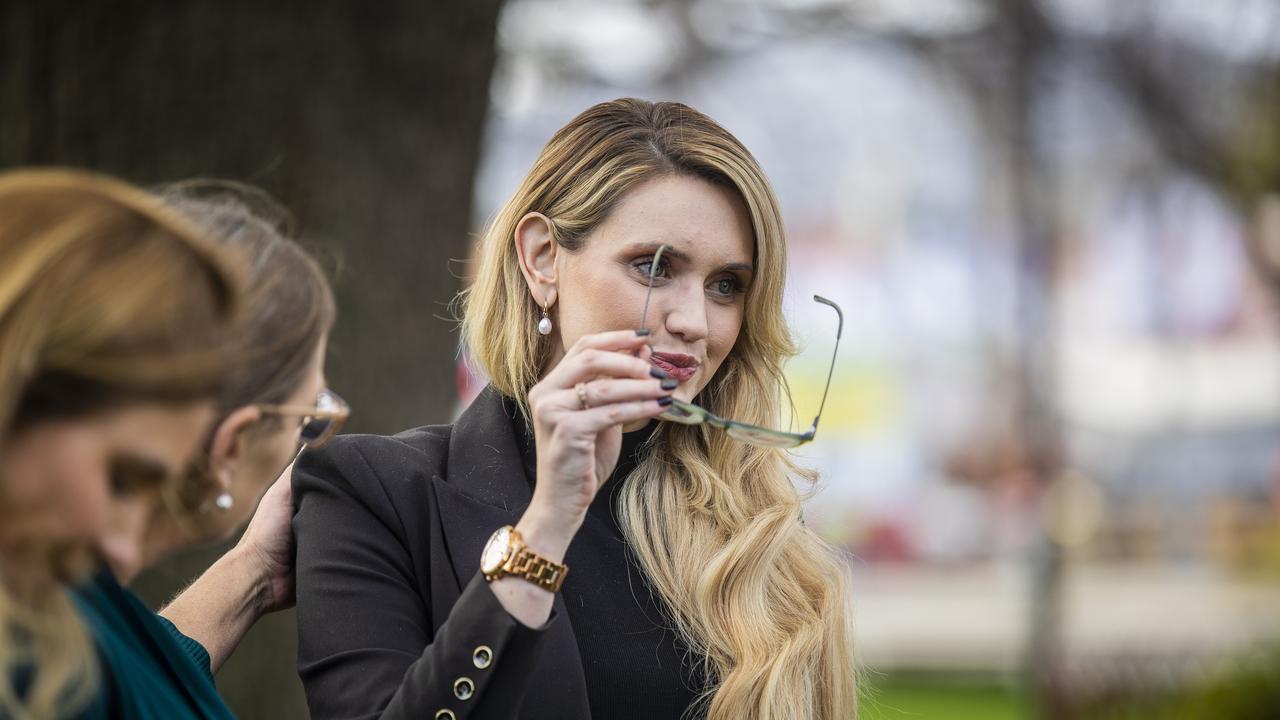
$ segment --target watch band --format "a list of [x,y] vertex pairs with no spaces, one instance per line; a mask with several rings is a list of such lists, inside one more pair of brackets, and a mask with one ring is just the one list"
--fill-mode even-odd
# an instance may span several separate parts
[[485,548],[481,561],[481,571],[487,581],[492,582],[509,575],[522,578],[553,593],[560,590],[568,571],[568,566],[550,560],[536,553],[527,546],[520,534],[513,526],[508,525],[496,531]]
[[517,576],[525,579],[553,593],[559,591],[569,570],[566,565],[553,562],[537,554],[521,542],[517,550],[502,568],[504,574]]

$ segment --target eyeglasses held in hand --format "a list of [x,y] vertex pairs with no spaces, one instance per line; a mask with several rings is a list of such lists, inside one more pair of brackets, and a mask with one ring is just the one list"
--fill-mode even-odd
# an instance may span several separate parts
[[350,407],[343,399],[331,390],[325,389],[318,393],[315,407],[287,405],[257,404],[261,412],[282,416],[296,416],[300,418],[299,437],[301,445],[306,448],[319,448],[328,442],[341,428],[350,415]]
[[[843,314],[839,306],[829,299],[814,294],[813,300],[836,310],[838,321],[836,342],[818,413],[809,428],[801,433],[786,432],[723,418],[697,405],[676,399],[659,418],[664,420],[690,425],[706,424],[724,430],[729,437],[753,446],[777,448],[793,448],[809,442],[814,439],[830,386],[843,326]],[[653,258],[649,274],[649,283],[639,328],[644,331],[649,304],[662,255],[669,247],[665,244],[658,247]]]

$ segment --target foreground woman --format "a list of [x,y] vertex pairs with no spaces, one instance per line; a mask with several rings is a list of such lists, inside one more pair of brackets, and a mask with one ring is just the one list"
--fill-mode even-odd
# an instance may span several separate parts
[[112,508],[123,504],[143,511],[189,464],[213,415],[215,399],[235,365],[227,352],[239,300],[238,277],[230,261],[190,224],[152,197],[123,183],[90,174],[66,171],[16,171],[0,175],[0,718],[51,718],[81,707],[95,690],[97,669],[88,636],[63,588],[81,579],[96,562],[92,547],[105,531]]
[[[302,445],[318,447],[336,432],[348,413],[344,403],[324,385],[324,356],[335,309],[329,284],[313,259],[283,234],[282,211],[262,194],[239,186],[188,183],[164,192],[165,204],[196,225],[244,265],[244,313],[230,346],[239,368],[216,396],[214,422],[204,436],[203,450],[181,480],[143,515],[131,503],[116,504],[113,525],[100,543],[108,563],[74,597],[96,643],[102,663],[99,692],[81,717],[167,720],[233,717],[212,683],[214,674],[259,616],[293,605],[292,502],[288,475],[280,476]],[[158,615],[122,586],[140,569],[172,549],[227,536],[252,516],[252,521],[239,542]]]
[[733,136],[705,116],[681,104],[620,100],[591,107],[554,136],[483,239],[474,284],[465,298],[465,338],[492,383],[453,426],[424,427],[392,437],[347,436],[323,452],[304,454],[296,471],[300,670],[315,718],[711,718],[718,720],[852,718],[856,711],[848,592],[841,558],[802,524],[794,477],[812,480],[782,449],[814,437],[776,432],[786,400],[780,365],[794,350],[782,313],[786,245],[777,204],[756,161]]

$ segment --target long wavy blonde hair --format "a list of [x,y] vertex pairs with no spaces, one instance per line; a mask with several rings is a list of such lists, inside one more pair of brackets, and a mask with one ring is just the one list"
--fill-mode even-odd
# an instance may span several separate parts
[[[626,540],[663,601],[678,633],[704,662],[711,685],[700,709],[711,720],[843,720],[857,716],[850,597],[844,560],[800,521],[801,498],[793,479],[813,485],[816,475],[797,466],[785,451],[743,445],[708,427],[660,423],[649,452],[621,493],[621,521]],[[590,107],[553,136],[510,201],[501,209],[482,238],[474,281],[461,297],[464,333],[474,357],[499,391],[523,404],[552,356],[551,342],[534,330],[540,311],[520,273],[514,239],[516,224],[529,212],[541,212],[552,221],[557,245],[573,253],[629,191],[648,179],[671,174],[696,177],[734,189],[747,207],[755,237],[755,276],[747,292],[742,329],[733,350],[695,402],[722,416],[778,428],[790,403],[781,363],[796,352],[782,313],[786,258],[784,231],[778,205],[758,163],[736,138],[705,115],[679,103],[620,99]]]
[[[159,200],[121,182],[79,171],[29,171],[0,173],[0,447],[25,430],[46,421],[74,419],[141,402],[182,403],[215,398],[234,367],[226,353],[241,303],[238,266],[178,215],[162,207]],[[0,600],[0,717],[16,719],[58,717],[72,712],[90,697],[96,676],[92,646],[64,590],[87,569],[87,544],[12,533],[14,508],[4,477],[0,477]],[[19,563],[27,571],[17,583]]]

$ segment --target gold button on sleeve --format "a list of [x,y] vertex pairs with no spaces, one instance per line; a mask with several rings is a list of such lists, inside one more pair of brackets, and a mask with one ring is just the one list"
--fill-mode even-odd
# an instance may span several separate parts
[[440,709],[434,716],[435,720],[457,720],[456,716],[450,709]]
[[465,677],[460,677],[455,682],[453,688],[455,696],[460,700],[464,701],[469,699],[473,696],[475,687],[473,681]]
[[493,652],[488,646],[482,645],[475,648],[473,655],[473,662],[476,668],[481,669],[486,669],[491,665],[493,658]]

